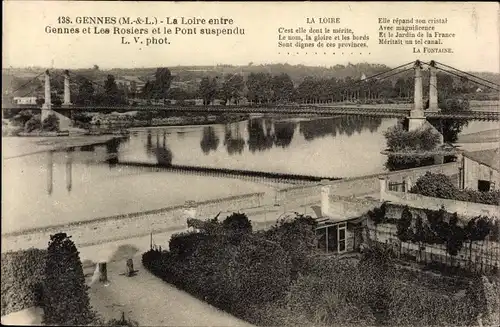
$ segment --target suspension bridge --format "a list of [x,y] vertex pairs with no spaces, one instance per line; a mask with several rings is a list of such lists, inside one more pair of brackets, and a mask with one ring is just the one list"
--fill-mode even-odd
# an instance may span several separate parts
[[[20,87],[24,87],[44,74],[45,97],[43,105],[15,105],[2,103],[2,109],[30,109],[41,110],[43,119],[55,111],[71,116],[71,112],[89,110],[110,111],[164,110],[176,113],[190,112],[199,113],[240,113],[263,114],[267,113],[278,114],[309,114],[329,116],[334,115],[348,115],[377,116],[397,118],[409,118],[411,129],[419,127],[427,118],[467,120],[500,120],[500,111],[498,106],[473,107],[465,111],[450,112],[441,110],[438,103],[438,82],[437,75],[438,71],[466,80],[485,88],[499,92],[499,85],[478,76],[457,69],[437,61],[425,62],[417,60],[345,85],[333,91],[331,99],[314,101],[310,103],[275,104],[237,105],[190,105],[186,106],[174,105],[108,105],[104,106],[71,104],[70,82],[77,83],[76,77],[81,80],[82,76],[66,70],[64,74],[64,93],[62,105],[58,106],[52,105],[51,74],[49,70],[42,73]],[[373,82],[377,83],[403,73],[414,70],[413,103],[395,104],[366,104],[371,100],[376,100],[380,98],[373,89]],[[429,71],[428,100],[424,102],[423,81],[423,71]],[[83,77],[102,89],[104,86]]]

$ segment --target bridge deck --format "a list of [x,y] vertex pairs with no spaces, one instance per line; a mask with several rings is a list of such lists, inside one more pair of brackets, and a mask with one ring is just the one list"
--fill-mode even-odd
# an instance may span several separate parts
[[[396,118],[401,118],[408,117],[412,108],[412,104],[388,104],[366,105],[348,105],[319,104],[315,105],[280,105],[224,106],[220,105],[198,106],[194,105],[190,106],[160,105],[156,106],[152,105],[142,106],[118,106],[114,107],[106,106],[81,106],[53,107],[54,110],[89,110],[89,109],[101,111],[135,111],[162,110],[174,112],[221,113],[239,113],[254,114],[261,113],[284,114],[302,114],[327,115],[347,115],[376,116]],[[471,111],[457,113],[425,112],[425,116],[431,118],[468,119],[491,120],[500,120],[500,110],[492,106],[484,108],[480,107],[473,107]],[[36,109],[40,110],[42,108],[34,106],[2,106],[2,109]]]

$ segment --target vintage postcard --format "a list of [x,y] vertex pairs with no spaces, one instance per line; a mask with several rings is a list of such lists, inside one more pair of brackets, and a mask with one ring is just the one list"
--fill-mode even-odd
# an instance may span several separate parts
[[499,326],[500,106],[499,4],[490,2],[180,2],[68,1],[3,1],[1,321],[7,325],[188,326]]

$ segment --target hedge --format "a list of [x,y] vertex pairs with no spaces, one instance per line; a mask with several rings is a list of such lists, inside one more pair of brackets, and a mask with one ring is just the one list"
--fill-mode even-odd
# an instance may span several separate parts
[[32,307],[41,305],[40,293],[45,272],[45,266],[47,251],[39,249],[30,249],[21,251],[2,253],[1,258],[1,316]]
[[469,189],[458,189],[451,181],[449,177],[443,174],[427,172],[427,173],[419,178],[409,192],[412,193],[430,197],[434,197],[446,199],[450,199],[459,201],[479,203],[491,205],[500,205],[500,190],[485,192]]

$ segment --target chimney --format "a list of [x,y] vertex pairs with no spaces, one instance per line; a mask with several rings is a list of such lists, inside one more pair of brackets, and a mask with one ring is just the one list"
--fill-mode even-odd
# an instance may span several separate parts
[[322,187],[321,188],[321,215],[324,217],[329,216],[330,208],[330,201],[329,197],[330,193],[330,185],[328,185],[328,180],[323,180],[321,183]]
[[387,177],[385,176],[379,176],[380,190],[380,200],[382,203],[385,199],[385,197],[387,190]]

